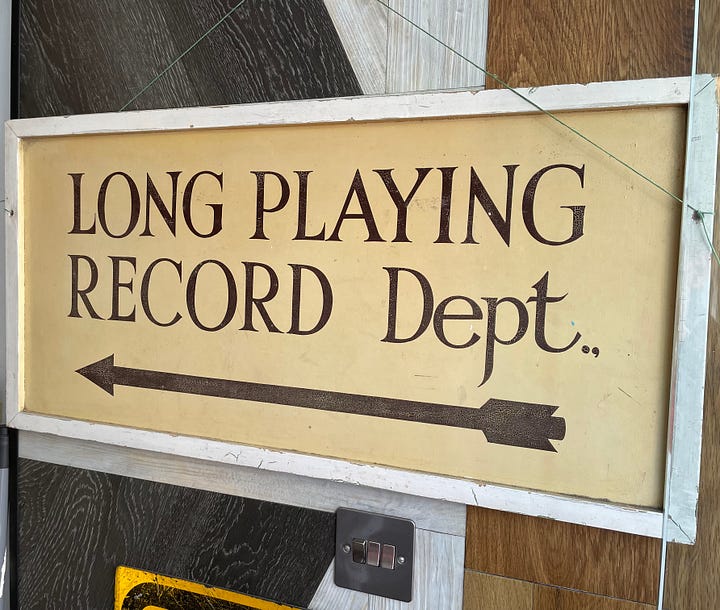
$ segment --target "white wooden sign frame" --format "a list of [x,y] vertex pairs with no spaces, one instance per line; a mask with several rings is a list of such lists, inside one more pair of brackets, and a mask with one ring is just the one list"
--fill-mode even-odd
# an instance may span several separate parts
[[[6,123],[5,139],[6,165],[7,382],[5,407],[8,425],[17,429],[106,444],[240,466],[265,471],[289,473],[478,506],[656,537],[664,537],[663,512],[446,477],[229,443],[26,413],[19,410],[18,382],[23,378],[22,359],[23,292],[18,285],[23,247],[22,214],[17,213],[21,189],[19,159],[20,143],[27,137],[201,129],[241,126],[329,123],[414,118],[455,117],[537,112],[531,105],[509,90],[480,91],[284,102],[261,104],[16,120]],[[693,211],[684,206],[681,232],[668,442],[669,469],[666,483],[667,539],[690,544],[695,541],[710,283],[711,254],[701,223]],[[523,94],[548,111],[675,105],[687,105],[694,96],[688,130],[684,201],[707,215],[706,227],[711,239],[718,142],[717,80],[707,75],[694,77],[545,87],[521,90]]]

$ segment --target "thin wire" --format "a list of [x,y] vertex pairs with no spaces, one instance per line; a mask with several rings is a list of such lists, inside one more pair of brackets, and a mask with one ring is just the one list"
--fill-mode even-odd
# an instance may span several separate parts
[[177,57],[163,70],[152,79],[131,99],[121,107],[119,111],[123,111],[149,89],[175,65],[180,61],[201,42],[221,25],[248,0],[241,0],[238,3],[189,47]]
[[684,204],[683,199],[668,190],[648,176],[644,174],[618,157],[565,122],[556,115],[542,107],[531,99],[510,85],[497,75],[484,68],[446,43],[381,0],[375,1],[429,37],[449,51],[479,70],[544,114],[617,162],[630,171],[642,178],[679,203]]
[[[599,150],[637,176],[649,183],[680,204],[686,206],[695,213],[702,226],[708,244],[716,261],[720,264],[720,257],[710,238],[705,221],[705,216],[714,214],[712,212],[699,210],[676,195],[648,176],[626,162],[561,119],[553,113],[542,107],[517,89],[513,87],[497,75],[486,69],[440,39],[427,30],[381,0],[376,0],[376,2],[439,44],[446,49],[485,74],[505,88],[595,148]],[[697,16],[700,11],[696,10],[696,21],[694,46],[693,73],[691,84],[695,80],[697,56]],[[689,105],[692,105],[692,99]]]
[[[686,205],[698,215],[703,227],[704,232],[715,259],[720,263],[720,258],[710,239],[705,222],[705,215],[712,212],[701,212],[645,174],[635,168],[561,119],[556,115],[542,107],[530,98],[511,86],[497,75],[484,68],[393,8],[379,0],[375,1],[436,42],[446,49],[485,74],[538,110],[589,144],[617,162],[628,170],[649,183],[679,203]],[[140,97],[148,90],[201,42],[221,25],[248,0],[241,0],[218,21],[152,79],[134,96],[119,109],[123,111]]]

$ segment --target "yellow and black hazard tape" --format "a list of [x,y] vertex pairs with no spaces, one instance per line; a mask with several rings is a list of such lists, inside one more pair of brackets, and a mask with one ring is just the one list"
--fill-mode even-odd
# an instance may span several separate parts
[[235,592],[127,567],[121,566],[116,569],[115,584],[115,601],[114,610],[144,610],[148,608],[163,610],[302,610],[296,607],[281,604]]

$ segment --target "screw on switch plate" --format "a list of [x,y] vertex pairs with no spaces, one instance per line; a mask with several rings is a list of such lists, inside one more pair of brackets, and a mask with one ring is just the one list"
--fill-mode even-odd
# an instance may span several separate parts
[[337,511],[335,567],[335,582],[337,586],[407,602],[412,600],[412,582],[414,539],[415,527],[413,521],[342,508]]

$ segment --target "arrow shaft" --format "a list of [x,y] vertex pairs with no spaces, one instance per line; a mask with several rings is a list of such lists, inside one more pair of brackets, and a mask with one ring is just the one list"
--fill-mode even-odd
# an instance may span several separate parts
[[320,390],[196,376],[115,366],[114,383],[120,385],[198,395],[253,401],[336,412],[472,429],[483,429],[486,419],[480,409],[439,404]]

